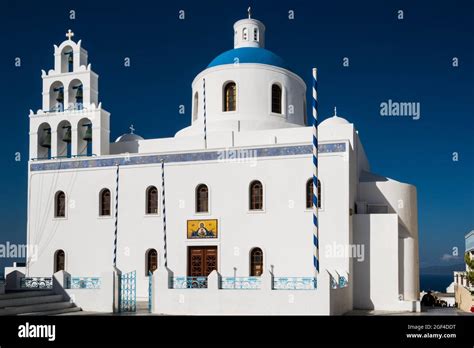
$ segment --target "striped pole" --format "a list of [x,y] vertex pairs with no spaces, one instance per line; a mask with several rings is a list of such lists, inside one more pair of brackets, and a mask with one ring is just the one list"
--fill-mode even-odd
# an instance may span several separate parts
[[115,206],[115,223],[114,242],[113,263],[114,268],[116,266],[117,258],[117,245],[118,225],[118,204],[119,184],[119,168],[120,168],[119,164],[116,164],[116,185]]
[[205,79],[203,79],[203,104],[204,128],[204,137],[205,147],[207,150],[207,127],[206,102],[205,83]]
[[318,113],[317,88],[317,69],[313,67],[312,72],[312,104],[313,126],[313,166],[314,164],[313,173],[313,241],[314,247],[313,262],[315,270],[315,276],[319,275],[319,237],[318,214],[318,127],[318,123],[317,119]]
[[162,207],[163,227],[164,248],[164,264],[166,268],[167,266],[167,251],[166,230],[166,218],[165,197],[165,185],[164,164],[164,159],[161,160],[162,178]]

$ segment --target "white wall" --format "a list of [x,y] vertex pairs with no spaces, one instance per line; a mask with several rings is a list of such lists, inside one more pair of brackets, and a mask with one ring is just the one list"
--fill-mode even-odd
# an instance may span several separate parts
[[[305,208],[305,184],[312,174],[311,155],[261,158],[244,163],[234,162],[208,162],[168,163],[165,170],[166,183],[168,265],[177,275],[186,275],[187,246],[196,245],[218,245],[219,261],[218,269],[225,276],[232,276],[236,266],[238,276],[249,276],[249,252],[255,246],[263,249],[266,270],[273,265],[275,276],[311,276],[314,272],[312,264],[313,246],[311,210]],[[54,265],[54,252],[62,248],[66,254],[66,270],[73,276],[95,276],[112,264],[112,250],[114,235],[115,167],[36,172],[30,172],[31,190],[29,225],[29,243],[38,244],[39,261],[29,264],[29,275],[44,276],[52,273]],[[139,297],[147,297],[147,279],[145,275],[145,252],[150,248],[157,249],[162,263],[163,245],[161,203],[158,216],[145,216],[145,190],[150,185],[156,185],[161,196],[161,164],[121,166],[120,173],[118,242],[118,267],[124,272],[137,270]],[[326,257],[323,245],[328,244],[346,244],[350,241],[347,232],[349,221],[347,194],[348,180],[346,155],[339,153],[327,153],[320,156],[323,205],[320,214],[321,267],[349,272],[349,261],[343,257]],[[219,236],[218,240],[186,240],[186,220],[218,218]],[[248,185],[256,178],[264,184],[264,212],[248,212]],[[196,215],[194,204],[195,187],[201,183],[207,184],[210,190],[210,213]],[[53,196],[58,189],[66,193],[68,209],[66,219],[53,218]],[[112,192],[112,213],[110,217],[98,217],[98,194],[104,187]]]
[[354,308],[371,309],[399,309],[398,286],[398,218],[396,214],[357,214],[353,216],[354,232],[354,243],[364,245],[365,253],[365,257],[363,262],[354,261],[353,289],[354,293]]

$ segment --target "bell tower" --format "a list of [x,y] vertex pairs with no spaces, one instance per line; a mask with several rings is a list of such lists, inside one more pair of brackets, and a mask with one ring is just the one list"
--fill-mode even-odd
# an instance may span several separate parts
[[42,160],[105,155],[109,153],[109,124],[110,114],[102,108],[98,95],[98,75],[91,70],[87,52],[81,45],[81,39],[77,42],[73,41],[74,33],[70,29],[66,34],[67,39],[58,46],[54,45],[54,68],[46,72],[42,70],[43,89],[42,98],[42,108],[35,113],[30,110],[30,160]]

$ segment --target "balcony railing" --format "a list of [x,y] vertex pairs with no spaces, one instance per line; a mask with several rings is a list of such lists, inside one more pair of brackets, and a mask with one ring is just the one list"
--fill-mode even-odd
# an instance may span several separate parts
[[172,280],[172,288],[175,289],[196,289],[207,288],[208,281],[208,277],[173,277]]
[[312,290],[317,288],[317,283],[316,278],[310,277],[273,277],[273,290]]
[[343,288],[348,286],[348,282],[346,277],[344,276],[338,276],[338,280],[332,276],[330,277],[331,287],[333,289]]
[[51,277],[22,277],[24,278],[20,278],[20,288],[27,289],[52,289],[53,285],[53,282]]
[[221,277],[221,289],[247,289],[251,290],[256,289],[261,289],[261,281],[260,277]]
[[100,278],[98,277],[71,277],[69,279],[66,287],[69,289],[100,289]]

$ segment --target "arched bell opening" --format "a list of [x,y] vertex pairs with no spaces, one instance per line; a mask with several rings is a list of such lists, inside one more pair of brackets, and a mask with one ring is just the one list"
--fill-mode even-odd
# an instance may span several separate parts
[[47,123],[43,123],[39,126],[37,134],[38,135],[37,142],[37,159],[50,159],[51,157],[51,128],[49,124]]
[[69,121],[63,121],[59,123],[57,130],[57,157],[70,158],[72,154],[71,152],[72,138],[72,129],[71,125]]
[[50,90],[50,94],[49,92],[50,98],[49,111],[52,112],[60,112],[64,111],[64,87],[63,85],[60,81],[56,81],[51,85]]
[[73,48],[69,45],[64,47],[61,53],[61,73],[73,72],[74,68],[74,57]]
[[78,110],[82,110],[83,108],[84,99],[83,88],[83,84],[79,79],[75,79],[70,82],[68,90],[69,100],[69,106],[71,109]]
[[77,156],[92,156],[93,154],[92,150],[93,142],[93,127],[92,123],[89,118],[84,118],[79,121],[77,129],[78,134],[77,141]]

